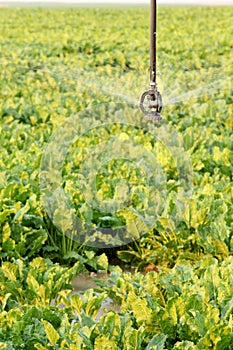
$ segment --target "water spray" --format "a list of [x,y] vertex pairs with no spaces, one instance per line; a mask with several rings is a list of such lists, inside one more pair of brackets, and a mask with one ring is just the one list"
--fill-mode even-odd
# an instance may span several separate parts
[[156,30],[157,24],[157,4],[156,0],[151,0],[151,5],[150,12],[151,10],[150,19],[150,87],[147,91],[142,94],[140,102],[140,107],[145,116],[146,120],[156,120],[158,121],[162,119],[161,115],[162,107],[162,97],[157,89],[156,76],[156,38],[157,34]]

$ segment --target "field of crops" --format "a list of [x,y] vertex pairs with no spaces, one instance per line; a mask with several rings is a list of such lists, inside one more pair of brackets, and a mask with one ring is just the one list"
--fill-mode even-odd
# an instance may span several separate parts
[[[164,100],[163,119],[160,123],[145,120],[139,108],[139,99],[149,83],[149,12],[148,8],[100,9],[0,9],[0,75],[0,153],[0,238],[0,349],[52,350],[56,349],[87,350],[157,350],[161,349],[192,350],[233,350],[233,175],[232,57],[233,7],[159,8],[158,35],[158,84]],[[90,273],[94,276],[99,269],[105,272],[109,278],[95,281],[97,287],[78,293],[72,293],[72,280],[77,274]],[[99,313],[105,301],[111,299],[118,307]]]

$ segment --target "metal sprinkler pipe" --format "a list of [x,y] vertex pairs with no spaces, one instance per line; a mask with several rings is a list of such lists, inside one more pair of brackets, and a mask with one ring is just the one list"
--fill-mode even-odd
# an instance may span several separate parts
[[161,120],[162,118],[160,114],[162,110],[162,98],[161,94],[157,91],[156,73],[157,65],[156,58],[157,60],[157,46],[156,48],[157,40],[157,4],[156,0],[151,0],[150,11],[150,86],[149,90],[143,93],[141,97],[140,104],[141,111],[145,114],[145,118],[151,120]]
[[150,83],[151,87],[154,87],[156,84],[156,40],[157,20],[157,5],[156,0],[151,0],[150,20],[151,25],[150,26]]

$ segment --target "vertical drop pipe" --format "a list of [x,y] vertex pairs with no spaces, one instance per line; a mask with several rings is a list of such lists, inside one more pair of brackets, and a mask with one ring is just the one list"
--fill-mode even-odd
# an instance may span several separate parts
[[156,34],[157,26],[157,1],[155,0],[151,0],[151,8],[150,13],[151,11],[150,18],[150,86],[155,89],[156,87],[156,38],[157,32]]
[[141,111],[145,114],[147,119],[160,121],[162,118],[160,114],[162,110],[163,105],[162,104],[162,97],[157,89],[156,76],[156,56],[157,27],[157,4],[156,0],[151,0],[150,15],[150,86],[149,90],[144,92],[141,97],[140,101],[140,105]]

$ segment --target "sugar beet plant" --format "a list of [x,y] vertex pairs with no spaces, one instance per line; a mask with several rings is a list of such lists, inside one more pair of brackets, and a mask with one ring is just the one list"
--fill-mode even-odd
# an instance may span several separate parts
[[[139,273],[133,276],[127,273],[123,274],[119,269],[112,273],[108,283],[99,282],[98,295],[91,289],[85,292],[82,297],[77,294],[69,296],[69,290],[58,290],[67,286],[61,284],[63,275],[63,284],[75,271],[76,267],[65,271],[60,266],[55,267],[39,258],[34,259],[26,271],[22,266],[4,263],[1,278],[3,282],[2,287],[6,292],[2,302],[0,318],[1,322],[1,349],[88,349],[168,349],[232,349],[233,337],[232,329],[233,325],[232,312],[233,305],[232,298],[233,291],[232,286],[232,256],[221,263],[210,256],[207,256],[194,266],[177,264],[170,272],[150,272],[145,276]],[[99,312],[102,302],[109,296],[122,307],[120,312],[110,311],[105,315],[100,316]],[[21,283],[18,275],[22,270],[25,276]],[[24,280],[26,283],[22,291]],[[54,281],[56,286],[54,290]]]
[[[159,125],[144,120],[138,106],[142,85],[147,83],[149,13],[147,9],[0,9],[1,32],[0,75],[1,178],[0,183],[1,268],[0,273],[0,349],[150,349],[202,349],[231,350],[233,342],[232,305],[233,200],[232,183],[233,166],[231,57],[232,7],[210,8],[182,8],[159,8],[158,79],[164,102],[164,120]],[[71,294],[71,281],[78,272],[98,269],[113,271],[108,282],[99,282],[96,290],[91,289],[82,294]],[[109,250],[105,247],[122,246],[122,241],[130,244],[114,249],[124,263],[135,266],[140,271],[149,265],[156,265],[158,272],[125,274],[116,267],[109,266]],[[99,312],[102,304],[109,297],[119,305],[120,311]]]

